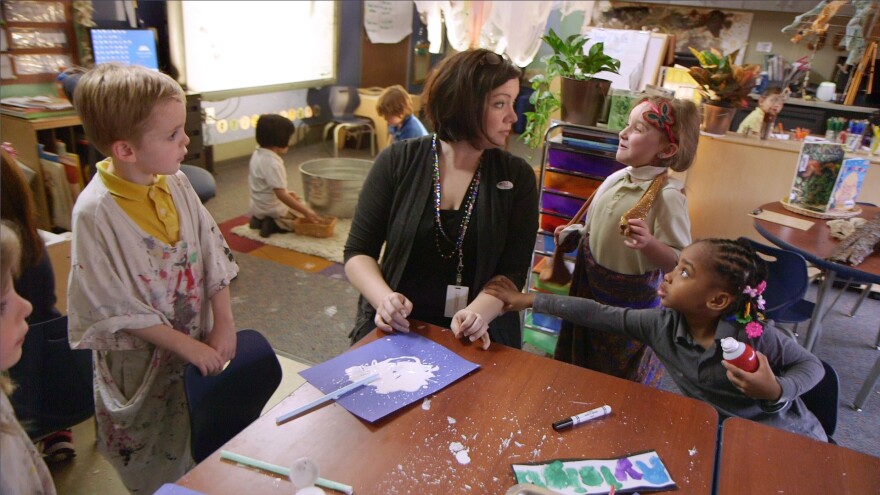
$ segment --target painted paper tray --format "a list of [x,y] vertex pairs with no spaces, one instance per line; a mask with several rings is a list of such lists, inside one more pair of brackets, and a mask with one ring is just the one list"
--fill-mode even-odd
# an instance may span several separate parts
[[858,206],[853,207],[850,211],[838,211],[820,212],[800,207],[789,203],[787,198],[783,198],[780,202],[783,207],[787,210],[798,214],[815,218],[826,219],[842,219],[854,217],[859,215],[862,213],[862,209]]

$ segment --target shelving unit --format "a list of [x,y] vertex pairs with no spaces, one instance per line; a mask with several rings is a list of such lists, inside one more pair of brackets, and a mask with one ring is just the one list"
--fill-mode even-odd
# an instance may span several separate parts
[[[587,199],[609,174],[625,167],[615,160],[618,137],[617,132],[567,123],[556,123],[549,128],[545,135],[539,185],[540,194],[539,205],[540,218],[538,236],[532,258],[532,270],[529,274],[526,286],[530,292],[549,292],[568,295],[569,286],[540,283],[537,274],[543,263],[549,262],[555,248],[553,233],[557,226],[567,224]],[[524,341],[552,354],[561,325],[561,319],[547,315],[533,313],[528,309],[525,316],[525,326]],[[576,250],[566,254],[566,263],[573,267]]]
[[[59,226],[52,223],[52,208],[50,195],[46,187],[46,174],[38,152],[38,145],[43,144],[46,151],[57,153],[57,142],[64,143],[67,152],[77,154],[79,158],[83,183],[87,183],[91,176],[91,166],[99,157],[86,140],[85,134],[78,116],[72,115],[35,119],[27,119],[1,114],[0,119],[3,140],[11,143],[18,153],[18,159],[36,173],[31,185],[36,205],[39,228],[47,231]],[[212,172],[213,164],[202,138],[201,94],[187,94],[187,119],[185,125],[185,131],[190,138],[187,154],[183,162],[199,166]]]
[[2,6],[3,27],[2,32],[2,47],[3,69],[0,73],[4,83],[19,84],[53,82],[61,68],[70,67],[78,62],[76,47],[77,43],[72,21],[72,0],[27,1],[5,0]]
[[18,159],[36,173],[31,185],[38,217],[38,227],[48,231],[53,227],[49,200],[46,188],[45,176],[38,151],[38,144],[44,144],[46,151],[57,152],[56,142],[63,142],[68,152],[80,155],[80,164],[87,164],[87,143],[84,143],[84,132],[76,115],[72,115],[28,120],[3,114],[0,118],[3,140],[12,143],[18,153]]

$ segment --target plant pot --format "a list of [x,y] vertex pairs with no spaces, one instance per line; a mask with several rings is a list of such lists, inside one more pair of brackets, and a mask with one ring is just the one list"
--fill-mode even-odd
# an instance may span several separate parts
[[730,129],[733,119],[736,114],[737,109],[733,107],[727,107],[705,103],[703,105],[703,123],[702,130],[708,134],[724,135]]
[[563,77],[561,81],[561,120],[571,123],[589,126],[595,126],[602,116],[605,105],[607,95],[610,89],[611,81],[595,78],[584,81]]

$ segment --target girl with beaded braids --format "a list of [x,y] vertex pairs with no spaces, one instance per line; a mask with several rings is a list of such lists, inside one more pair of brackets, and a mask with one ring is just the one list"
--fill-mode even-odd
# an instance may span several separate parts
[[[706,239],[694,243],[684,249],[674,269],[665,274],[657,292],[663,307],[647,309],[618,308],[582,298],[538,293],[522,294],[507,280],[500,277],[489,282],[484,291],[505,302],[505,310],[520,310],[530,307],[537,312],[551,314],[579,325],[587,324],[600,331],[627,336],[651,347],[684,395],[709,402],[723,417],[737,416],[825,441],[827,437],[819,421],[806,407],[799,397],[814,387],[824,375],[824,368],[818,359],[794,340],[778,331],[770,320],[764,320],[760,313],[766,274],[764,262],[747,243],[724,239]],[[754,373],[748,373],[723,361],[720,340],[727,337],[748,342],[757,352],[759,367]]]
[[425,113],[436,134],[394,143],[379,154],[364,184],[344,250],[345,272],[354,287],[361,293],[356,323],[350,335],[353,343],[377,327],[386,332],[409,330],[411,318],[451,329],[457,336],[481,342],[484,349],[492,341],[521,348],[522,330],[518,314],[501,314],[502,302],[480,291],[493,276],[503,275],[520,287],[524,285],[538,228],[538,197],[534,171],[525,161],[503,150],[517,117],[513,106],[519,92],[520,69],[504,58],[486,49],[473,49],[446,57],[430,74],[421,97]]

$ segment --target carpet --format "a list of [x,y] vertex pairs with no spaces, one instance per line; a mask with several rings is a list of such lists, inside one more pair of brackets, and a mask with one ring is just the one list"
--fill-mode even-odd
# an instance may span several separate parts
[[255,241],[282,248],[320,257],[338,263],[343,263],[343,250],[351,225],[351,219],[339,219],[334,228],[334,236],[327,238],[318,238],[300,235],[293,233],[273,234],[267,238],[260,237],[258,230],[249,228],[246,218],[243,224],[231,228],[231,233]]

